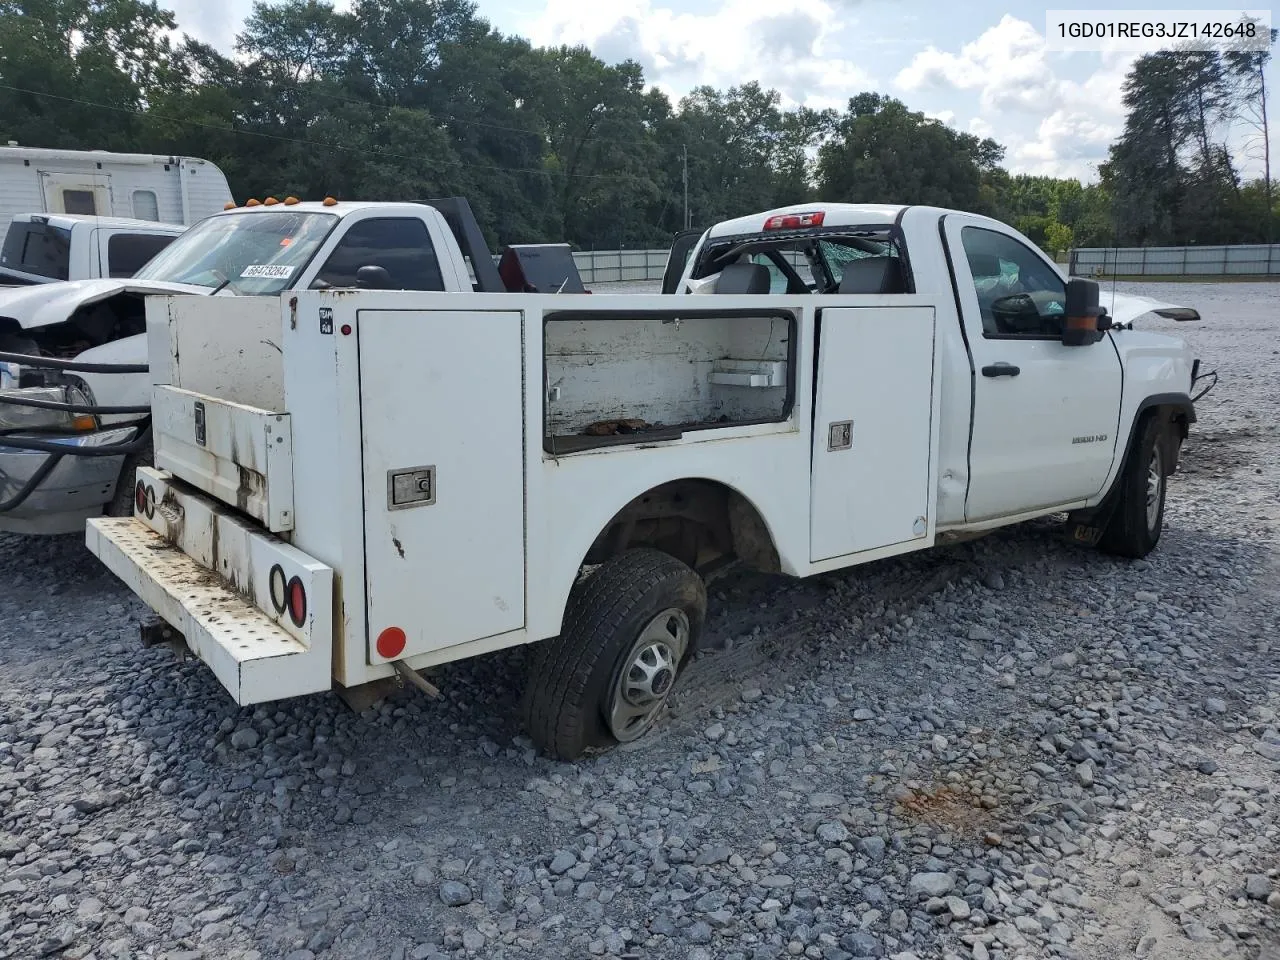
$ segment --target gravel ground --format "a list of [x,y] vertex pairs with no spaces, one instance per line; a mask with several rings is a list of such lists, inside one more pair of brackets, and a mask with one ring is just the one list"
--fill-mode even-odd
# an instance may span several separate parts
[[515,721],[521,650],[458,664],[441,675],[442,703],[407,693],[357,716],[328,694],[252,709],[236,709],[203,666],[139,647],[134,634],[144,610],[75,540],[0,538],[0,957],[339,958],[521,957],[714,958],[1269,958],[1280,956],[1280,706],[1278,610],[1280,287],[1248,284],[1129,288],[1198,305],[1205,324],[1143,323],[1185,334],[1224,381],[1206,401],[1170,494],[1165,539],[1147,562],[1123,563],[1063,543],[1051,523],[1028,524],[974,542],[802,582],[742,575],[713,584],[711,628],[729,649],[705,655],[683,679],[668,719],[642,743],[572,766],[537,757]]

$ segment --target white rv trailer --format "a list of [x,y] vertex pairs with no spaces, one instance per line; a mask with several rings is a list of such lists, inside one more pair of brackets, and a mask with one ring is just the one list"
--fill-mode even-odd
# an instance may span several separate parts
[[232,198],[225,176],[217,166],[205,159],[159,155],[115,153],[105,151],[46,149],[12,145],[0,147],[0,236],[15,214],[38,213],[120,217],[188,225],[221,210]]

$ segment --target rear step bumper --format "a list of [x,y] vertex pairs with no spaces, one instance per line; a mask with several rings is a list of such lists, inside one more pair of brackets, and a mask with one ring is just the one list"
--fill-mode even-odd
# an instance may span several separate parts
[[[190,650],[207,665],[240,706],[329,690],[332,686],[332,570],[278,539],[255,531],[251,526],[200,495],[181,488],[162,472],[141,468],[138,480],[153,491],[151,503],[182,519],[165,535],[148,526],[169,523],[155,506],[151,517],[89,519],[85,541],[89,549],[151,608],[183,635]],[[293,622],[287,606],[275,617],[245,595],[263,599],[273,608],[271,579],[277,568],[276,579],[305,589],[305,612],[300,626]],[[210,567],[222,569],[245,589],[240,593]],[[189,543],[194,529],[208,531],[199,544]],[[183,550],[210,554],[208,566]]]

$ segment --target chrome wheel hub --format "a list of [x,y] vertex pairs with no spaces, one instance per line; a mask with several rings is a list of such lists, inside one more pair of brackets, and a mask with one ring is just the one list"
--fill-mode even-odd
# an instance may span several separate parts
[[676,679],[678,668],[688,646],[690,630],[688,616],[681,610],[673,608],[662,612],[652,619],[641,632],[625,658],[622,669],[613,690],[608,710],[610,732],[620,743],[638,739],[652,724],[659,714]]
[[1165,480],[1162,467],[1162,459],[1159,447],[1153,449],[1148,467],[1146,491],[1146,517],[1149,532],[1154,533],[1159,520],[1161,497]]

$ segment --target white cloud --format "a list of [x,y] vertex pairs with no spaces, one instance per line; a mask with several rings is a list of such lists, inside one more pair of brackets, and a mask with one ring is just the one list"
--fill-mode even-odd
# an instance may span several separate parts
[[654,0],[618,0],[588,6],[580,0],[549,0],[546,10],[530,27],[531,39],[536,44],[583,44],[610,63],[631,57],[643,65],[647,79],[675,98],[694,85],[708,84],[723,89],[752,79],[780,91],[788,105],[843,106],[849,97],[872,86],[868,75],[857,64],[834,53],[842,46],[833,40],[848,19],[826,0],[725,0],[709,12],[687,13],[654,4]]
[[[993,136],[1007,146],[1006,164],[1013,172],[1096,178],[1096,164],[1105,158],[1110,144],[1122,130],[1124,117],[1119,91],[1134,56],[1104,52],[1101,66],[1082,81],[1063,77],[1069,60],[1046,53],[1043,36],[1028,22],[1006,14],[999,22],[953,53],[931,46],[920,52],[895,76],[895,86],[911,94],[942,90],[976,92],[982,113],[969,121],[969,131],[979,136]],[[1032,132],[1027,129],[1027,120],[1039,116]]]
[[171,10],[175,15],[180,31],[223,50],[229,49],[242,26],[243,20],[251,11],[251,0],[224,0],[218,3],[211,3],[206,0],[168,0],[160,6]]
[[969,121],[968,128],[969,132],[980,138],[986,138],[993,136],[994,130],[990,123],[981,117],[974,117]]
[[934,111],[923,111],[926,117],[937,120],[943,124],[949,126],[954,126],[954,123],[956,115],[954,111],[949,109]]
[[1006,14],[999,23],[983,32],[978,39],[963,46],[958,54],[939,50],[931,46],[920,52],[895,76],[895,85],[908,92],[942,88],[975,89],[981,91],[981,103],[985,109],[1022,109],[1038,112],[1056,93],[1057,81],[1046,61],[1043,36],[1029,23]]
[[1033,138],[1010,143],[1009,164],[1016,171],[1046,175],[1072,176],[1087,180],[1097,179],[1096,165],[1107,158],[1109,147],[1123,130],[1125,116],[1120,89],[1136,55],[1104,54],[1102,66],[1081,82],[1059,80],[1055,108],[1042,119]]

